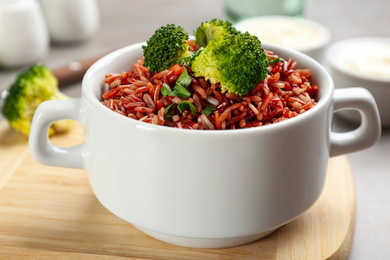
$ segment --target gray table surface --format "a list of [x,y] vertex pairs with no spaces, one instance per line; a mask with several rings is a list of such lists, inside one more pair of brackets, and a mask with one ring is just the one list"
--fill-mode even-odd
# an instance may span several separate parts
[[[56,68],[73,61],[97,56],[130,44],[145,40],[161,25],[171,23],[183,26],[187,31],[192,32],[201,22],[215,18],[226,19],[222,2],[215,0],[199,0],[195,2],[176,0],[149,0],[139,1],[117,0],[99,0],[101,20],[99,32],[91,39],[82,43],[66,45],[52,44],[50,51],[41,61],[51,68]],[[346,155],[352,168],[356,188],[357,204],[357,221],[354,240],[350,256],[350,260],[371,259],[390,259],[390,192],[388,188],[390,181],[390,129],[383,129],[382,136],[379,143],[370,149]],[[304,16],[325,25],[331,32],[333,42],[355,37],[370,36],[390,37],[390,0],[313,0]],[[0,69],[0,90],[6,89],[16,76],[23,68]],[[80,97],[80,82],[62,89],[66,93],[74,97]],[[333,129],[349,129],[354,126],[336,118]]]

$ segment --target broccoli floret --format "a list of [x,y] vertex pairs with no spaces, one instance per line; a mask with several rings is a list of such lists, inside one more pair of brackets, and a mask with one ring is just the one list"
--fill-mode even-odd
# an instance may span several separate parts
[[219,36],[223,34],[237,34],[240,32],[235,29],[230,22],[217,19],[214,19],[208,22],[203,22],[194,32],[195,39],[196,43],[205,48],[208,44],[214,37]]
[[[8,91],[8,95],[5,100],[2,112],[5,117],[11,126],[20,132],[28,136],[30,131],[31,124],[34,113],[39,104],[44,101],[49,100],[69,99],[70,98],[58,90],[58,81],[49,69],[43,65],[37,64],[30,67],[18,75],[14,83],[10,87]],[[52,124],[49,130],[50,135],[68,130],[73,126],[73,120],[61,120]]]
[[148,68],[150,72],[160,72],[169,68],[176,63],[179,58],[189,56],[192,54],[188,51],[189,45],[186,43],[189,38],[188,33],[180,26],[176,27],[175,25],[171,24],[169,25],[163,26],[157,29],[153,35],[149,39],[146,46],[142,46],[144,55],[144,66]]
[[222,91],[223,92],[227,91],[239,95],[245,95],[266,77],[268,73],[268,61],[261,44],[260,40],[256,37],[247,33],[229,34],[225,34],[215,37],[194,60],[192,64],[192,70],[196,77],[203,77],[213,83],[220,82]]

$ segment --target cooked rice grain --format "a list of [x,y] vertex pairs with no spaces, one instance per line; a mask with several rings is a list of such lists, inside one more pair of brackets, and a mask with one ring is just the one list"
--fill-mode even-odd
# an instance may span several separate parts
[[[218,130],[257,127],[284,121],[303,113],[315,106],[318,90],[318,86],[311,84],[309,80],[311,76],[311,69],[297,69],[297,62],[291,59],[274,63],[269,65],[270,74],[249,93],[242,97],[229,92],[222,93],[220,84],[211,84],[203,78],[196,78],[190,68],[186,68],[176,64],[169,70],[150,74],[147,68],[143,66],[144,61],[142,57],[134,66],[132,70],[118,74],[111,73],[106,76],[103,82],[108,85],[108,91],[102,95],[103,99],[102,104],[114,111],[130,118],[154,124],[187,129]],[[177,79],[185,68],[192,79],[192,83],[187,88],[192,95],[188,98],[182,98],[175,96],[163,96],[160,91],[164,83],[173,89]],[[165,110],[173,104],[179,105],[182,101],[189,101],[197,109],[194,116],[190,110],[180,113],[178,109]],[[208,115],[202,113],[205,108],[210,105],[216,108]],[[190,50],[195,51],[198,47],[193,42],[189,40]],[[270,57],[275,57],[274,52],[264,51]]]

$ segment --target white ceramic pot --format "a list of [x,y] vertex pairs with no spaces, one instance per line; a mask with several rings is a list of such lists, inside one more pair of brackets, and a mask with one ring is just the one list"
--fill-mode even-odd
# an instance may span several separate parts
[[[283,122],[255,128],[236,130],[187,130],[149,124],[128,118],[112,111],[100,103],[103,87],[102,81],[106,74],[130,70],[135,62],[142,57],[141,43],[115,51],[96,62],[85,74],[82,85],[82,99],[43,102],[38,108],[33,120],[29,141],[30,152],[35,159],[44,164],[85,169],[96,197],[108,210],[151,236],[170,243],[190,247],[213,248],[235,246],[257,240],[296,218],[311,207],[319,197],[323,188],[329,157],[363,149],[374,145],[380,137],[380,125],[378,113],[372,96],[365,89],[333,90],[333,80],[320,64],[299,52],[264,43],[265,49],[271,50],[282,57],[290,57],[298,61],[300,67],[312,69],[312,81],[320,87],[318,104],[308,112]],[[51,122],[66,118],[81,121],[85,128],[85,142],[75,147],[56,147],[47,140],[48,129]],[[354,108],[361,111],[366,119],[357,131],[344,133],[331,133],[332,111],[343,108]]]
[[[362,38],[356,38],[345,40],[332,44],[326,51],[325,60],[325,64],[332,76],[334,80],[336,88],[340,88],[362,87],[368,89],[372,94],[377,104],[381,118],[382,126],[390,128],[390,38],[370,37],[364,37]],[[361,120],[359,113],[355,111],[346,111],[338,113],[341,117],[354,122],[360,122]]]
[[39,0],[43,9],[50,35],[52,41],[60,43],[67,43],[85,40],[92,36],[98,29],[99,25],[99,9],[96,0]]
[[36,62],[46,54],[49,48],[49,37],[45,22],[39,4],[36,0],[0,0],[0,67],[13,67],[25,65]]

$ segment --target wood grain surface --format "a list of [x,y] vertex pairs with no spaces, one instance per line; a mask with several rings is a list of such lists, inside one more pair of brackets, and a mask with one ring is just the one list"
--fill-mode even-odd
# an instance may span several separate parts
[[[324,190],[320,198],[313,207],[295,220],[279,229],[265,238],[247,245],[223,249],[195,249],[180,247],[162,242],[148,236],[136,229],[130,224],[113,215],[98,202],[89,186],[87,174],[81,170],[45,166],[34,161],[28,153],[27,138],[10,129],[3,121],[0,125],[0,259],[210,259],[347,259],[352,243],[356,216],[355,193],[352,175],[346,156],[334,157],[330,161]],[[50,138],[54,144],[67,146],[77,144],[83,141],[83,128],[78,124],[70,133]]]

